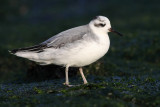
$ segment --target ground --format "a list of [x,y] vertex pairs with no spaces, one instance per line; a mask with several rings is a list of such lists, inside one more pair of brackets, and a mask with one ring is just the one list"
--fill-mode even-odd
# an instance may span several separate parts
[[[25,16],[21,17],[17,16],[18,18],[24,20],[12,20],[4,22],[1,21],[0,28],[0,101],[0,106],[12,106],[17,107],[24,106],[28,107],[37,106],[41,106],[45,107],[52,106],[65,106],[74,107],[83,106],[87,107],[91,106],[98,107],[104,106],[123,107],[129,106],[134,107],[142,106],[147,107],[160,106],[160,53],[160,30],[160,20],[159,22],[160,17],[159,10],[160,10],[159,1],[142,0],[142,1],[131,0],[122,2],[117,0],[108,0],[108,2],[96,2],[93,6],[99,6],[92,11],[88,9],[90,6],[89,4],[85,13],[77,16],[75,12],[72,16],[67,15],[67,10],[61,5],[47,9],[44,13],[50,12],[56,7],[57,12],[65,14],[61,19],[56,13],[57,17],[58,18],[48,19],[49,21],[40,20],[37,16],[37,22],[29,16],[35,13],[32,12]],[[70,77],[70,83],[75,85],[78,84],[83,84],[75,87],[67,87],[62,84],[66,80],[63,78],[56,79],[52,78],[38,81],[33,80],[29,82],[30,78],[26,76],[26,72],[33,62],[28,61],[28,60],[16,57],[8,53],[8,50],[16,48],[34,45],[42,42],[53,35],[59,32],[70,28],[88,23],[95,15],[102,15],[106,16],[110,19],[112,27],[123,34],[124,36],[122,37],[109,33],[111,44],[109,51],[103,58],[89,66],[84,67],[84,73],[89,83],[90,84],[84,85],[79,73],[75,76]],[[73,7],[71,3],[70,11],[78,8]],[[54,10],[51,14],[54,14]]]

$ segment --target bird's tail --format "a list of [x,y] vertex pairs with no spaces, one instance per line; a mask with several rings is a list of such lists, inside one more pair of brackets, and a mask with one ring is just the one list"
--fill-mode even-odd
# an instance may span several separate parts
[[14,49],[12,50],[8,50],[9,52],[10,53],[15,55],[18,51],[20,49]]
[[30,60],[35,59],[37,59],[38,55],[37,57],[37,53],[30,51],[29,51],[25,48],[19,48],[21,49],[17,49],[9,50],[9,54],[10,53],[17,56],[30,59]]

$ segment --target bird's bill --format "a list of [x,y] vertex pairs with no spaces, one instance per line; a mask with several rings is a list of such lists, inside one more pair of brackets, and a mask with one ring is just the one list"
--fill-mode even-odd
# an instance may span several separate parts
[[109,31],[117,34],[121,36],[124,36],[122,34],[118,32],[111,28],[110,27]]

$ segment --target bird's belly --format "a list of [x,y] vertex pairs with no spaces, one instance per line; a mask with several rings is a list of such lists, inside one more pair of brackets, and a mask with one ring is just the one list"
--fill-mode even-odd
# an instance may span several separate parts
[[78,67],[83,66],[89,65],[90,64],[96,61],[105,55],[109,48],[109,45],[104,45],[98,44],[100,45],[95,44],[91,44],[91,46],[87,46],[81,50],[78,50],[80,51],[76,54],[72,56],[74,57],[71,58],[70,66]]
[[97,42],[93,42],[95,41],[91,42],[91,41],[89,42],[78,43],[73,46],[72,44],[72,48],[70,47],[67,49],[63,49],[59,50],[60,51],[56,53],[60,53],[56,56],[54,56],[53,64],[62,65],[68,65],[74,67],[79,67],[88,65],[96,61],[105,55],[106,52],[108,51],[109,47],[110,44],[109,39],[103,39],[103,41]]
[[[73,46],[73,45],[70,47],[61,48],[53,51],[54,52],[48,52],[46,53],[50,53],[45,55],[47,57],[49,57],[44,59],[48,59],[48,63],[50,63],[58,65],[64,65],[64,66],[66,65],[74,67],[80,67],[88,65],[96,61],[105,55],[109,48],[110,42],[105,39],[104,42],[88,42],[78,43]],[[40,57],[43,58],[45,57]]]

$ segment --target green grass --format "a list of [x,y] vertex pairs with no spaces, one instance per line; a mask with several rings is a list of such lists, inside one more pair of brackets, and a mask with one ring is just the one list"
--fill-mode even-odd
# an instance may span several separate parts
[[[158,87],[160,87],[160,82],[150,77],[144,77],[143,79],[138,77],[126,78],[127,77],[114,76],[106,78],[100,79],[97,77],[92,76],[89,79],[90,84],[86,85],[82,85],[69,88],[64,86],[60,83],[63,80],[54,80],[41,82],[37,83],[19,84],[2,84],[1,87],[0,101],[2,101],[0,105],[9,105],[20,106],[24,105],[33,106],[41,106],[41,105],[45,106],[49,105],[60,106],[121,106],[137,106],[135,105],[144,106],[156,106],[160,104],[159,90]],[[73,82],[74,78],[72,81],[75,85],[76,81]]]
[[[141,0],[143,1],[133,0],[128,1],[126,0],[108,0],[108,2],[101,2],[95,3],[97,10],[92,11],[90,10],[91,6],[87,6],[86,14],[61,18],[57,18],[48,22],[41,22],[33,24],[24,19],[20,21],[17,20],[13,22],[1,22],[0,27],[0,106],[12,106],[17,107],[24,106],[28,107],[37,106],[59,106],[80,107],[84,106],[87,107],[91,106],[96,107],[106,106],[121,107],[140,107],[144,106],[145,107],[160,106],[160,53],[160,25],[160,18],[159,9],[160,11],[159,1]],[[107,16],[111,21],[113,28],[125,35],[122,37],[109,33],[111,41],[111,46],[108,53],[103,58],[91,65],[84,68],[84,72],[90,84],[71,87],[66,87],[62,85],[64,78],[60,79],[56,79],[46,80],[38,82],[33,80],[29,82],[30,78],[25,75],[28,69],[32,64],[31,62],[25,59],[16,57],[8,53],[8,50],[16,48],[34,45],[39,43],[47,39],[58,32],[77,26],[88,23],[88,21],[99,14]],[[82,84],[82,78],[78,75],[70,78],[70,84]],[[67,6],[58,3],[58,12],[65,12]],[[55,13],[54,7],[45,11],[49,12],[54,9],[53,14]],[[29,13],[26,17],[26,18],[31,17]]]

